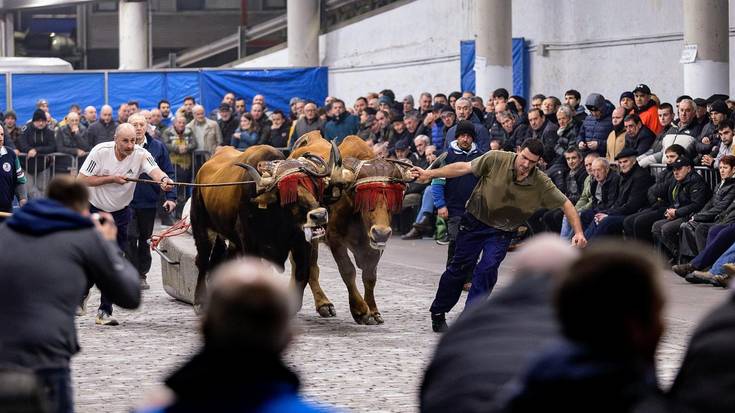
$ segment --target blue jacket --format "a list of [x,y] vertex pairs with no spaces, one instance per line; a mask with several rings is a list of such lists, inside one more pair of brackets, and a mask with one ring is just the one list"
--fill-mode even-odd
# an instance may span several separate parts
[[[440,208],[447,206],[450,217],[462,215],[465,211],[465,206],[469,198],[477,183],[478,179],[474,174],[469,174],[458,177],[446,179],[436,179],[432,181],[431,189],[435,207]],[[469,151],[464,151],[458,147],[456,141],[451,143],[445,161],[445,165],[457,162],[467,162],[472,160],[481,156],[482,154],[474,143]]]
[[345,137],[351,135],[356,135],[359,130],[359,118],[346,112],[336,118],[329,119],[324,128],[325,138],[330,141],[335,140],[338,145]]
[[235,132],[240,134],[238,139],[233,135],[230,141],[230,145],[241,151],[243,151],[249,147],[257,144],[259,139],[260,139],[259,134],[255,131],[248,132],[237,128]]
[[[137,209],[145,209],[156,208],[159,203],[159,198],[161,191],[160,186],[151,184],[137,183],[133,199],[130,206]],[[169,158],[168,150],[164,144],[146,134],[146,142],[142,147],[149,151],[154,158],[159,168],[169,176],[173,181],[174,177],[174,170]],[[173,190],[166,193],[166,199],[176,201],[176,191]],[[149,175],[143,174],[141,179],[152,179]]]
[[611,117],[614,107],[608,100],[602,110],[602,116],[598,119],[593,116],[588,116],[584,119],[577,138],[577,143],[583,142],[598,141],[598,146],[597,151],[603,158],[606,154],[606,148],[607,138],[609,134],[613,129]]
[[[472,114],[469,120],[474,124],[476,135],[474,141],[481,153],[484,153],[488,151],[490,146],[490,138],[489,131],[475,113]],[[456,139],[455,136],[457,124],[456,124],[447,131],[444,149],[449,151],[450,147],[450,144]]]

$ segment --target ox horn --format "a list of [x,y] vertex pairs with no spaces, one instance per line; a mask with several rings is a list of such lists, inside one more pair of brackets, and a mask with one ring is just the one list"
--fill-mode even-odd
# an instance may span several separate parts
[[322,172],[315,171],[308,166],[308,164],[304,165],[304,170],[311,175],[320,178],[326,177],[331,173],[331,169],[330,169],[322,158],[316,155],[307,152],[302,155],[302,157],[313,162],[313,163],[318,164]]
[[251,178],[256,184],[257,189],[258,188],[262,188],[261,183],[262,178],[260,174],[257,170],[257,169],[248,164],[237,162],[239,163],[235,163],[235,165],[241,167],[246,170]]
[[341,168],[342,166],[342,161],[341,154],[337,145],[335,141],[333,139],[331,142],[331,150],[329,163],[330,169],[337,167]]

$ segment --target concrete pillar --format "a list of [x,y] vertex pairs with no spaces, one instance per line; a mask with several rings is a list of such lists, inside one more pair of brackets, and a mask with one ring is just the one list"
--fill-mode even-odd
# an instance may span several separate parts
[[5,57],[14,57],[14,13],[11,11],[3,15],[0,15],[0,56]]
[[729,4],[728,0],[683,0],[684,34],[684,45],[697,45],[696,60],[692,63],[684,63],[684,93],[694,97],[706,98],[715,93],[729,94]]
[[474,15],[476,42],[476,59],[475,63],[476,81],[476,94],[487,99],[495,88],[505,87],[512,93],[512,12],[511,0],[475,0],[473,3],[475,11]]
[[298,67],[319,66],[319,43],[320,21],[320,4],[319,0],[287,0],[287,32],[288,54],[288,65],[294,67]]
[[148,67],[149,38],[147,1],[120,0],[119,5],[119,69],[124,70],[131,70],[144,69]]

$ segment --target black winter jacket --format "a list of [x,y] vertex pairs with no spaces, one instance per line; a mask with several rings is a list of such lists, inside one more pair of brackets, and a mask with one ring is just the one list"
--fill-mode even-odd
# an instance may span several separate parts
[[618,188],[617,197],[611,208],[604,212],[609,215],[629,215],[639,211],[648,205],[647,192],[650,187],[654,184],[654,177],[650,174],[648,170],[641,167],[636,163],[632,170],[627,173],[621,175]]
[[631,137],[626,134],[625,141],[625,148],[631,148],[637,151],[637,155],[642,155],[646,153],[652,146],[656,138],[655,134],[647,127],[643,124],[641,128],[636,136]]
[[603,185],[602,192],[602,200],[599,202],[595,196],[598,184],[597,180],[591,178],[590,185],[590,192],[592,199],[592,209],[596,211],[604,211],[610,208],[614,203],[617,198],[620,178],[619,174],[613,171],[610,171]]
[[[699,174],[692,170],[684,179],[681,183],[675,180],[670,180],[657,184],[650,188],[648,194],[649,202],[652,206],[651,209],[676,208],[676,218],[683,218],[687,219],[695,213],[701,210],[710,198],[711,192],[707,183]],[[674,188],[678,185],[680,186],[675,198],[673,195]]]
[[696,213],[693,217],[694,220],[700,222],[713,222],[731,206],[735,200],[735,178],[730,177],[724,180],[718,185],[712,197],[700,212]]

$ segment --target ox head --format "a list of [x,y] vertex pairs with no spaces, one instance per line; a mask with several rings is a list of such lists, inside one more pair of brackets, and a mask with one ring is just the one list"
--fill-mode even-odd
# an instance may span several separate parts
[[406,184],[413,180],[409,171],[412,165],[379,158],[365,161],[361,161],[353,158],[346,158],[343,166],[354,178],[347,196],[351,198],[355,212],[359,213],[371,247],[378,250],[382,250],[391,236],[391,218],[393,214],[400,212]]
[[256,187],[256,196],[250,200],[261,208],[266,208],[270,205],[279,205],[283,208],[287,208],[303,232],[307,242],[324,236],[326,232],[325,227],[328,221],[328,211],[320,205],[329,172],[328,165],[319,157],[307,153],[298,159],[259,162],[256,168],[250,165],[242,163],[235,164],[247,170]]

